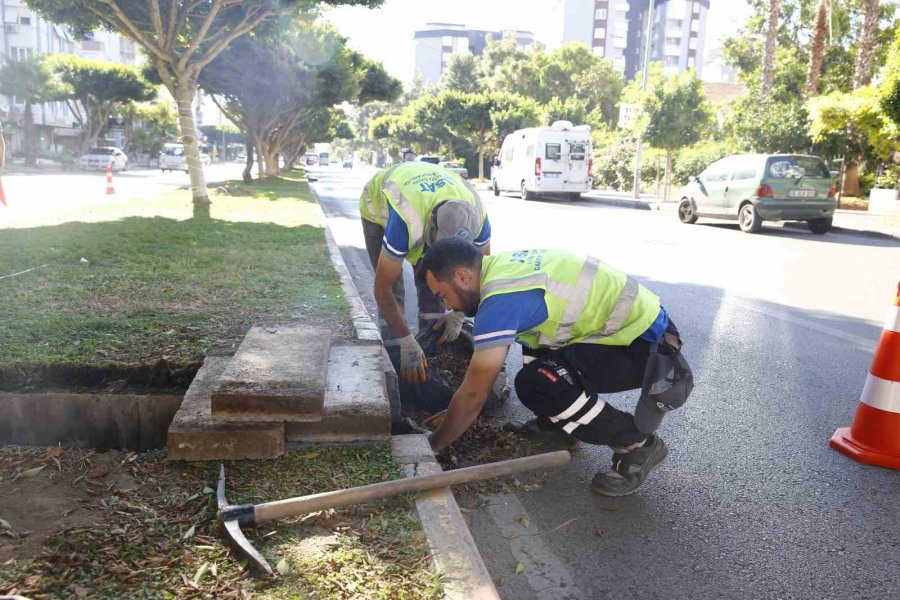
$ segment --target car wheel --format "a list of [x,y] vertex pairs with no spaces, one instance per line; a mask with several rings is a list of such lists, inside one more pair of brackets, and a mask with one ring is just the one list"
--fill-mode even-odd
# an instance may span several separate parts
[[823,234],[831,230],[833,220],[832,216],[827,218],[812,219],[806,222],[810,231],[816,234]]
[[533,200],[533,195],[527,190],[526,183],[523,181],[521,185],[520,195],[522,200]]
[[678,217],[681,222],[687,224],[695,224],[699,217],[695,214],[692,202],[687,198],[683,198],[678,209]]
[[741,207],[738,217],[740,229],[744,232],[749,233],[755,233],[759,231],[762,224],[762,220],[752,203],[747,203]]
[[500,194],[500,190],[498,184],[496,180],[493,180],[492,185],[493,195],[495,196],[499,196]]

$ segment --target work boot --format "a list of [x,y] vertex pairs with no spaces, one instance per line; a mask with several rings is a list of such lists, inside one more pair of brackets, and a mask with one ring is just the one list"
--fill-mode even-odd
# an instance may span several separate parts
[[537,417],[526,422],[514,421],[507,422],[502,426],[503,430],[514,433],[535,444],[539,444],[562,449],[572,449],[579,445],[580,441],[564,431],[553,426],[552,422],[545,417]]
[[667,446],[658,435],[652,433],[644,446],[630,451],[620,451],[615,453],[612,458],[613,471],[599,472],[594,476],[590,487],[595,493],[605,496],[625,496],[633,493],[642,485],[650,473],[658,467],[666,458],[668,454]]

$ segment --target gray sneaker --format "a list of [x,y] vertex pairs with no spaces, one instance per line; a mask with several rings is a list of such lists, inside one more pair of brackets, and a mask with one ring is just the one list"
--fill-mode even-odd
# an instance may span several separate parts
[[613,471],[598,472],[593,479],[590,487],[595,493],[605,496],[625,496],[633,493],[642,485],[651,472],[657,468],[666,458],[668,454],[667,446],[658,435],[652,433],[647,444],[643,447],[626,452],[616,452],[613,456],[612,461]]
[[547,419],[543,417],[537,417],[526,422],[514,421],[507,422],[502,426],[503,430],[515,433],[535,444],[540,444],[562,449],[571,449],[576,447],[581,443],[576,438],[556,427]]

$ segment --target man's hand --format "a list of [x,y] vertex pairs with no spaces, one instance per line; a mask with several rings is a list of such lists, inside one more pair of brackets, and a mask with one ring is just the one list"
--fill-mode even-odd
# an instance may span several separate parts
[[411,334],[397,340],[400,352],[400,357],[401,377],[413,383],[425,383],[427,379],[426,369],[427,367],[427,361],[423,351],[413,335]]
[[432,329],[436,331],[443,327],[443,333],[436,343],[441,344],[447,342],[453,342],[459,337],[463,324],[465,316],[461,311],[449,310],[436,322]]

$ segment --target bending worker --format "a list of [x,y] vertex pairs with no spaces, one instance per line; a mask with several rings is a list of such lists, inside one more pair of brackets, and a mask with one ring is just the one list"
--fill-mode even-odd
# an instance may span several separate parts
[[[454,236],[470,240],[480,253],[489,254],[490,224],[480,198],[474,188],[457,174],[436,165],[424,162],[405,162],[379,172],[367,183],[360,199],[359,207],[367,251],[375,271],[374,296],[379,310],[382,340],[389,350],[399,350],[399,365],[395,365],[401,377],[415,383],[424,383],[426,379],[426,361],[424,353],[407,325],[404,314],[403,259],[416,265],[431,244],[442,238]],[[425,285],[417,283],[419,330],[429,326],[444,328],[439,343],[456,340],[461,330],[465,315],[458,311],[445,311],[442,301],[435,297]]]
[[[476,418],[514,340],[523,346],[524,364],[514,381],[518,397],[537,417],[525,423],[510,423],[507,428],[529,437],[574,445],[578,441],[609,446],[614,450],[612,472],[599,471],[592,481],[592,489],[601,495],[618,496],[632,494],[667,456],[667,446],[655,432],[666,412],[683,404],[694,385],[692,374],[680,351],[681,341],[677,330],[657,296],[631,278],[593,258],[552,250],[528,250],[485,256],[467,240],[447,239],[434,244],[416,274],[447,307],[474,317],[475,350],[462,385],[453,396],[445,418],[428,439],[436,452],[455,441]],[[617,409],[598,396],[633,389],[643,390],[634,415]]]

